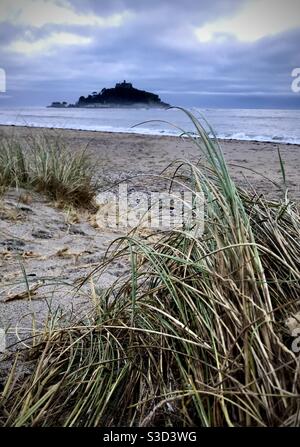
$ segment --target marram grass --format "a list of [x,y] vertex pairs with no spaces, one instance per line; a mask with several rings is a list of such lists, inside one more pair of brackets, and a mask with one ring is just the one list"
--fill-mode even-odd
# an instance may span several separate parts
[[128,278],[118,281],[99,296],[93,294],[97,307],[90,320],[62,328],[52,322],[42,335],[34,341],[34,346],[21,354],[34,362],[33,373],[22,380],[15,380],[14,369],[1,395],[0,414],[1,426],[206,426],[300,426],[300,356],[292,350],[292,338],[285,324],[287,318],[299,312],[300,272],[300,219],[294,205],[285,198],[282,202],[270,202],[260,196],[240,190],[230,177],[225,160],[216,140],[211,140],[199,122],[187,112],[194,123],[199,138],[193,139],[204,159],[198,166],[178,160],[176,167],[176,177],[188,183],[195,191],[202,191],[206,197],[204,234],[199,236],[176,230],[163,234],[154,242],[150,239],[142,240],[133,233],[114,242],[108,251],[106,259],[93,274],[101,273],[122,257],[129,259],[130,271]]
[[46,133],[42,133],[36,136],[29,135],[26,140],[9,136],[2,135],[0,141],[0,193],[5,191],[8,187],[23,187],[33,189],[40,192],[46,193],[51,199],[77,206],[88,206],[92,203],[97,187],[94,177],[94,169],[92,161],[85,150],[75,151],[66,145],[61,137],[51,137]]

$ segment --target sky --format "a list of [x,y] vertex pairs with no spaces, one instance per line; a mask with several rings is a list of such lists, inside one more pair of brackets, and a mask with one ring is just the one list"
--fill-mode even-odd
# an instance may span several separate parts
[[0,75],[4,69],[6,76],[6,93],[0,93],[0,107],[19,106],[44,106],[56,100],[75,102],[80,96],[109,87],[124,79],[133,83],[135,87],[158,93],[163,100],[175,105],[208,107],[271,108],[300,108],[300,94],[292,91],[292,71],[300,65],[300,0],[96,0],[0,0]]

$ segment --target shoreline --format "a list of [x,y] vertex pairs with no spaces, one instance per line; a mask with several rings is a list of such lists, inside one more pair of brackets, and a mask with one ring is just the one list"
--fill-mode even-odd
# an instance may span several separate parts
[[[32,126],[28,125],[4,124],[0,124],[0,130],[3,128],[31,129],[37,129],[45,131],[49,130],[52,131],[63,131],[92,133],[96,133],[114,135],[125,135],[149,137],[155,137],[172,138],[176,139],[181,138],[186,138],[188,137],[178,135],[174,135],[166,133],[150,133],[123,131],[118,131],[90,129],[85,129],[58,127]],[[250,143],[254,143],[271,144],[293,146],[300,146],[300,142],[298,143],[285,142],[285,141],[250,139],[221,138],[216,138],[221,142],[227,142]]]

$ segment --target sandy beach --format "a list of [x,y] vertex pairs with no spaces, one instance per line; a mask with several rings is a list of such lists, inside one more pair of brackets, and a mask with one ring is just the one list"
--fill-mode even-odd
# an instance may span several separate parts
[[[115,258],[101,275],[94,270],[103,262],[112,242],[124,233],[97,225],[96,212],[78,209],[53,202],[44,195],[30,190],[10,188],[2,198],[0,210],[0,268],[1,272],[0,303],[0,328],[6,332],[6,350],[0,357],[0,386],[4,386],[11,368],[14,352],[31,344],[32,334],[43,334],[46,328],[56,325],[60,327],[74,323],[90,321],[98,306],[105,289],[119,284],[130,271],[129,257]],[[161,189],[156,176],[177,158],[197,162],[201,156],[197,147],[192,141],[180,138],[65,130],[16,127],[1,127],[0,133],[14,136],[22,141],[45,133],[50,136],[57,137],[74,151],[85,148],[94,160],[100,191],[109,189],[117,182],[131,178],[135,178],[130,184],[131,191],[156,191]],[[284,188],[278,155],[278,148],[284,161],[290,197],[297,201],[300,197],[299,188],[300,146],[295,145],[237,141],[220,141],[233,178],[243,187],[276,199],[284,196]],[[22,379],[32,375],[32,363],[20,361],[16,370],[17,376]]]
[[[0,321],[1,327],[10,330],[9,341],[16,342],[15,327],[18,327],[20,338],[23,330],[28,333],[33,321],[38,328],[44,324],[49,312],[58,312],[61,318],[77,318],[89,310],[94,304],[91,299],[95,287],[98,291],[112,284],[126,271],[126,265],[120,261],[98,280],[94,278],[95,284],[89,281],[78,291],[78,286],[86,276],[102,260],[109,245],[118,235],[116,232],[97,228],[94,224],[94,216],[89,213],[59,208],[43,195],[30,191],[12,189],[2,198],[0,228],[0,264],[1,270]],[[168,164],[177,159],[183,159],[195,161],[199,159],[199,150],[190,140],[173,137],[143,136],[143,135],[48,129],[2,126],[0,132],[6,134],[12,134],[22,139],[45,132],[49,135],[59,136],[74,150],[85,147],[94,157],[100,180],[101,188],[106,189],[114,182],[139,175],[134,181],[135,188],[155,188],[154,175],[158,175]],[[278,144],[240,141],[220,141],[234,179],[241,185],[248,188],[252,185],[260,192],[272,197],[278,197],[282,192],[264,177],[267,177],[282,186],[282,181],[278,156]],[[300,146],[281,144],[280,151],[285,164],[291,198],[300,198],[300,180],[299,176],[300,160]],[[32,292],[30,297],[26,296],[25,272],[29,281]]]
[[[159,174],[172,162],[178,159],[193,161],[201,160],[201,153],[195,144],[186,138],[119,133],[72,130],[34,128],[7,126],[0,126],[0,132],[11,134],[24,138],[29,135],[37,135],[42,133],[60,137],[74,150],[85,147],[95,158],[99,175],[103,182],[118,181],[127,177],[142,174],[149,174],[154,175]],[[241,185],[248,188],[249,183],[259,191],[271,197],[279,194],[278,189],[269,180],[279,183],[282,187],[282,178],[278,154],[278,147],[285,165],[287,184],[292,199],[300,198],[300,180],[299,176],[300,160],[300,145],[282,144],[267,142],[231,140],[219,140],[233,178]],[[144,177],[142,183],[146,182]]]

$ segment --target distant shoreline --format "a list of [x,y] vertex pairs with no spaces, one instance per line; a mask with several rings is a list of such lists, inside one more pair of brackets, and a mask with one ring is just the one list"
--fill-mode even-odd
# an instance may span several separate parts
[[83,106],[71,104],[66,106],[57,106],[49,105],[45,108],[56,109],[70,110],[75,109],[150,109],[148,110],[155,109],[167,109],[173,107],[170,105],[165,106],[144,104],[140,103],[142,104],[117,104],[111,105],[97,104],[81,105]]

